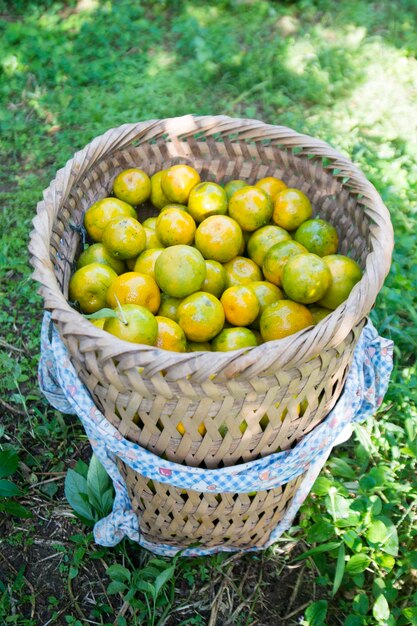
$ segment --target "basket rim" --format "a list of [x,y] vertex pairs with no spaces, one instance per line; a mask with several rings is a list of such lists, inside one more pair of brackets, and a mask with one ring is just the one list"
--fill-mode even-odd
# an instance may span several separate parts
[[[34,269],[32,278],[40,284],[38,292],[44,299],[44,308],[52,312],[52,319],[59,323],[72,325],[72,333],[84,338],[109,357],[130,353],[140,354],[149,375],[160,372],[162,358],[167,381],[186,377],[202,381],[210,377],[214,380],[227,380],[238,375],[244,379],[249,379],[268,369],[273,363],[275,367],[293,367],[341,343],[349,333],[370,311],[389,271],[394,240],[389,212],[375,188],[356,165],[336,151],[327,143],[284,126],[268,124],[258,120],[223,116],[185,116],[127,124],[111,129],[94,139],[67,161],[44,191],[42,200],[38,203],[29,242],[30,262]],[[130,343],[117,338],[97,328],[68,304],[58,284],[49,251],[50,241],[55,218],[74,184],[80,181],[93,164],[110,151],[119,150],[138,140],[147,141],[167,136],[172,141],[177,142],[186,137],[193,137],[202,132],[207,137],[219,136],[233,141],[232,136],[238,134],[238,140],[262,141],[269,140],[288,150],[297,150],[297,154],[329,160],[324,168],[332,173],[350,193],[358,195],[366,213],[373,223],[370,229],[371,251],[367,256],[363,277],[354,287],[347,300],[320,322],[285,338],[264,343],[259,346],[226,352],[175,353],[151,346]]]

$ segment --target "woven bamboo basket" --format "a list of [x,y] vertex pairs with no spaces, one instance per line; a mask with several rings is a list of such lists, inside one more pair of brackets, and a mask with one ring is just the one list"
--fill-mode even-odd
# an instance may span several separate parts
[[[31,260],[45,305],[69,351],[73,365],[101,411],[122,436],[171,461],[208,468],[237,465],[290,447],[324,419],[339,397],[359,335],[389,269],[394,239],[389,214],[377,192],[356,166],[325,143],[281,126],[268,125],[259,121],[218,116],[187,116],[122,125],[93,140],[59,171],[39,202],[30,241]],[[330,221],[338,229],[341,253],[353,257],[365,271],[362,279],[354,288],[346,301],[317,325],[289,337],[253,348],[225,353],[174,353],[124,342],[96,328],[67,302],[69,280],[74,268],[74,260],[81,250],[83,214],[92,203],[111,193],[114,176],[127,167],[140,167],[150,175],[176,163],[188,163],[198,170],[202,179],[223,183],[240,177],[252,184],[261,177],[275,176],[308,194],[316,214]],[[153,541],[164,541],[178,545],[230,543],[237,546],[262,545],[293,496],[302,476],[281,488],[253,494],[199,494],[148,481],[119,462],[144,534]],[[181,436],[177,428],[180,421],[186,432]]]

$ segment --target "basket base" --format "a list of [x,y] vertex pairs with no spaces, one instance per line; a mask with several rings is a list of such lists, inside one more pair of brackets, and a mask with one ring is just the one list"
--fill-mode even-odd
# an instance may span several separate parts
[[182,548],[193,546],[215,547],[226,546],[243,549],[254,547],[262,547],[268,540],[271,532],[280,521],[304,477],[304,473],[281,487],[269,490],[255,492],[251,494],[226,492],[218,494],[206,493],[183,489],[148,479],[131,469],[119,459],[118,466],[125,481],[133,509],[137,514],[141,533],[147,541],[157,544],[161,543]]

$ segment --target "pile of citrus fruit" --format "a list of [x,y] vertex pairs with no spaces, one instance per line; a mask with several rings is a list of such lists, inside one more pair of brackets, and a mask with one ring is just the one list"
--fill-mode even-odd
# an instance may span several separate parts
[[[304,193],[273,177],[264,178],[251,185],[241,180],[232,180],[223,187],[214,182],[201,182],[198,172],[189,165],[179,164],[149,176],[142,169],[133,168],[121,172],[114,180],[113,195],[95,202],[85,213],[84,226],[91,243],[80,253],[69,287],[69,297],[95,325],[122,339],[173,351],[226,351],[259,345],[263,342],[282,338],[317,323],[343,302],[363,274],[355,261],[337,253],[338,235],[334,227],[324,219],[314,218],[311,203]],[[158,216],[144,219],[140,216],[149,205],[160,212]]]

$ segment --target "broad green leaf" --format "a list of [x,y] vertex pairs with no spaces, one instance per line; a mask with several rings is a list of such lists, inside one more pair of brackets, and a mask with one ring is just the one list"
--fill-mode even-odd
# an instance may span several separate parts
[[94,320],[104,318],[118,318],[118,314],[113,309],[107,308],[103,308],[98,311],[94,313],[90,314],[86,314],[82,315],[87,319],[91,319]]
[[366,532],[366,540],[372,545],[378,545],[381,550],[393,556],[398,556],[398,536],[396,527],[388,517],[384,516],[379,516],[372,521]]
[[107,516],[111,511],[113,506],[114,496],[114,490],[112,485],[110,488],[105,491],[101,498],[101,505],[103,517]]
[[0,497],[5,497],[7,498],[22,495],[21,491],[18,486],[13,483],[13,482],[6,480],[0,480]]
[[87,478],[88,470],[88,466],[82,459],[78,459],[74,467],[74,471],[76,472],[85,478]]
[[131,581],[131,572],[125,567],[118,564],[114,564],[107,568],[106,573],[111,579],[116,580],[121,582],[124,581]]
[[343,459],[335,457],[329,461],[329,465],[333,476],[340,476],[347,479],[351,480],[355,480],[357,478],[357,474],[349,464]]
[[326,520],[320,520],[314,524],[308,529],[307,536],[307,541],[310,543],[321,543],[333,537],[335,533],[333,524],[332,524]]
[[298,561],[306,558],[315,554],[332,551],[340,547],[340,541],[337,542],[331,542],[324,544],[318,546],[308,550],[302,554],[297,556],[292,560]]
[[363,592],[362,592],[357,595],[356,595],[354,599],[353,604],[354,609],[362,615],[366,615],[368,613],[369,607],[369,600],[367,595]]
[[408,621],[412,626],[417,626],[417,606],[413,607],[408,607],[404,609],[403,608],[402,614]]
[[65,480],[65,495],[69,503],[76,513],[77,513],[87,520],[94,521],[93,511],[88,503],[87,488],[87,480],[77,472],[69,468]]
[[389,618],[390,612],[389,606],[387,601],[384,595],[380,594],[376,600],[373,606],[372,612],[375,619],[379,622],[385,621]]
[[151,597],[155,599],[157,595],[156,592],[155,587],[150,583],[144,580],[138,580],[136,583],[136,588],[142,592],[150,594]]
[[303,626],[325,626],[325,620],[326,620],[328,604],[326,600],[318,600],[310,605],[305,612],[305,619],[301,622]]
[[359,553],[352,556],[349,560],[346,565],[346,570],[349,574],[354,575],[358,574],[364,571],[371,561],[371,560],[367,555],[362,553]]
[[332,481],[331,481],[325,477],[321,476],[316,479],[311,491],[312,493],[320,496],[324,496],[328,494],[329,490],[333,485]]
[[349,615],[344,622],[344,626],[364,626],[365,624],[363,618],[357,615]]
[[173,579],[175,570],[175,566],[170,566],[159,574],[155,580],[155,584],[154,582],[155,587],[156,595],[158,595],[162,587],[171,579]]
[[345,547],[343,543],[339,547],[335,575],[333,584],[332,595],[335,595],[341,584],[343,577],[345,569]]
[[28,518],[32,517],[32,513],[29,510],[18,503],[13,501],[5,501],[0,503],[0,512],[4,512],[16,517],[24,518]]
[[17,469],[19,461],[17,454],[12,450],[2,450],[0,453],[0,479],[7,477],[13,474]]
[[103,515],[102,496],[105,493],[109,486],[110,480],[106,472],[94,453],[91,458],[87,475],[87,493],[91,504],[100,516]]
[[108,594],[112,594],[121,593],[127,588],[125,584],[123,582],[117,581],[113,581],[108,585],[107,590]]
[[356,435],[359,441],[368,454],[375,454],[377,451],[374,445],[368,432],[364,426],[360,424],[355,424],[354,429]]

